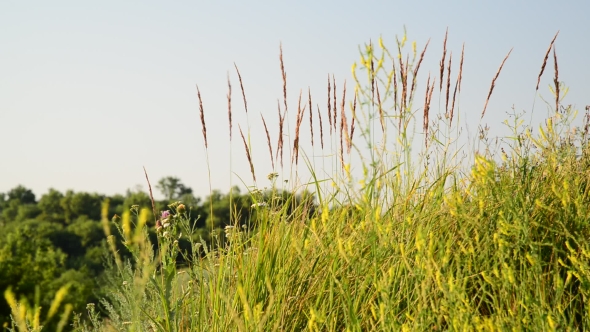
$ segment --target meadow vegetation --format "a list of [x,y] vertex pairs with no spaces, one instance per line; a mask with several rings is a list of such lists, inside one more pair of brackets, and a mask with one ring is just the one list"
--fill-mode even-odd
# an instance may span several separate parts
[[[380,39],[361,48],[360,61],[353,65],[354,88],[348,90],[329,75],[326,110],[314,110],[311,94],[299,93],[293,136],[288,129],[287,77],[281,51],[280,62],[283,81],[283,101],[278,110],[279,137],[274,141],[262,116],[272,169],[266,191],[252,186],[246,195],[231,191],[225,197],[227,204],[216,204],[213,199],[197,204],[206,222],[197,226],[200,219],[187,207],[192,204],[172,194],[166,206],[154,200],[148,174],[149,200],[143,205],[126,206],[115,218],[108,202],[102,203],[101,226],[107,237],[103,244],[110,252],[100,293],[84,312],[72,310],[63,299],[69,289],[59,290],[46,315],[57,325],[78,331],[320,331],[524,330],[543,331],[590,329],[590,184],[590,108],[581,116],[575,106],[562,103],[567,90],[560,80],[554,37],[540,65],[536,95],[547,65],[553,65],[551,99],[544,100],[549,115],[542,124],[527,123],[523,113],[508,111],[505,123],[513,134],[499,139],[488,137],[488,126],[480,123],[477,137],[467,144],[459,141],[461,130],[458,123],[464,51],[456,64],[447,53],[445,36],[439,69],[425,78],[425,86],[419,89],[418,77],[429,43],[420,50],[403,35],[390,50]],[[40,330],[39,308],[17,298],[9,289],[4,294],[12,313],[13,330]],[[238,126],[238,139],[244,148],[253,182],[258,184],[249,136]],[[331,174],[319,169],[304,148],[310,146],[330,160]],[[510,54],[506,54],[494,76],[480,116],[484,118],[495,85]],[[204,146],[208,152],[206,111],[197,87]],[[232,140],[232,90],[228,83],[228,140]],[[309,181],[298,178],[298,166],[311,173]],[[242,77],[238,76],[243,105],[248,112]],[[435,89],[439,97],[438,108],[431,101]],[[290,190],[285,191],[281,178],[289,179]],[[309,121],[310,136],[300,132]],[[59,258],[46,254],[37,256],[47,260]],[[285,147],[290,159],[283,160]]]

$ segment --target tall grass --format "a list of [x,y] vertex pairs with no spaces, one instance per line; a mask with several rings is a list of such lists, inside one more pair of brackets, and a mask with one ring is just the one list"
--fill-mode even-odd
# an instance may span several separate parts
[[[360,63],[353,65],[354,91],[348,102],[343,82],[339,113],[335,79],[328,79],[327,117],[322,117],[318,105],[316,123],[319,127],[321,148],[324,152],[324,133],[331,141],[332,151],[323,154],[336,159],[331,176],[325,177],[313,166],[315,162],[303,156],[312,180],[293,183],[293,192],[304,189],[315,194],[314,204],[308,196],[279,200],[275,173],[269,175],[271,193],[253,192],[252,218],[247,225],[235,224],[212,236],[215,245],[192,240],[190,251],[179,250],[178,239],[192,235],[187,207],[178,202],[160,216],[157,253],[148,243],[145,219],[148,212],[139,212],[116,221],[134,260],[113,265],[110,296],[99,303],[109,316],[100,320],[94,305],[89,306],[90,322],[76,321],[75,328],[81,331],[292,331],[535,330],[590,330],[590,214],[589,183],[590,176],[589,113],[581,129],[574,126],[575,108],[562,104],[564,87],[558,79],[557,58],[554,54],[554,104],[547,103],[551,116],[533,132],[533,128],[523,125],[522,114],[513,114],[513,122],[505,122],[514,133],[498,146],[488,139],[486,127],[480,126],[480,141],[463,159],[458,142],[458,120],[464,53],[462,48],[458,73],[452,87],[452,54],[447,57],[446,34],[438,78],[428,75],[423,97],[417,95],[419,70],[428,45],[418,54],[415,43],[409,47],[405,33],[391,51],[379,38],[378,47],[369,42],[362,50]],[[262,117],[274,172],[282,171],[285,124],[287,113],[287,81],[281,52],[284,110],[279,103],[278,122],[279,132],[274,159],[270,134]],[[296,169],[300,150],[304,152],[301,133],[305,110],[309,111],[311,136],[313,132],[312,98],[308,92],[308,102],[298,108],[291,161]],[[240,129],[252,176],[256,183],[250,145]],[[483,117],[497,81],[509,52],[494,77],[482,113]],[[432,96],[435,85],[439,85],[439,112],[433,114]],[[175,263],[180,254],[191,264],[181,268]],[[540,80],[548,60],[546,55],[541,64]],[[554,38],[547,53],[554,47]]]

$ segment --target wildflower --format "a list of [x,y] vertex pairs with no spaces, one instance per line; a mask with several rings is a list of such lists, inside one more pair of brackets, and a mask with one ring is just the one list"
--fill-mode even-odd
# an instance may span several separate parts
[[156,227],[156,231],[159,231],[162,227],[161,221],[159,220],[156,221],[155,229]]
[[167,237],[169,233],[166,231],[163,233],[164,238],[165,237]]
[[167,210],[165,211],[163,211],[161,215],[161,223],[164,228],[166,228],[170,226],[170,222],[171,216],[170,212]]
[[184,214],[186,212],[186,208],[184,204],[180,204],[178,205],[176,210],[178,214]]

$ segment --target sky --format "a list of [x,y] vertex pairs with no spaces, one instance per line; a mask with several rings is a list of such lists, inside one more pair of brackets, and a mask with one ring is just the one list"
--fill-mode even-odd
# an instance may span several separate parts
[[[345,79],[352,92],[351,64],[359,61],[359,47],[382,37],[385,44],[393,48],[397,36],[402,36],[406,27],[408,41],[416,41],[419,51],[430,38],[430,44],[420,73],[436,76],[446,28],[449,32],[447,47],[454,55],[454,77],[463,42],[465,46],[462,90],[459,98],[461,121],[473,132],[480,124],[499,129],[511,108],[530,112],[534,103],[533,117],[539,121],[548,113],[539,95],[552,99],[548,86],[552,83],[553,65],[549,63],[538,93],[534,91],[542,61],[553,35],[560,31],[555,45],[559,63],[559,79],[571,88],[564,102],[583,110],[590,102],[590,76],[587,14],[590,10],[589,1],[404,1],[173,1],[0,1],[0,140],[3,154],[0,158],[0,193],[22,184],[39,197],[50,189],[98,192],[109,195],[147,187],[143,167],[153,183],[165,176],[177,176],[199,196],[205,196],[211,188],[226,192],[230,185],[253,186],[238,125],[250,140],[259,187],[267,186],[266,175],[272,171],[260,114],[266,118],[274,149],[278,132],[277,100],[282,101],[282,83],[278,49],[282,45],[286,72],[290,131],[294,129],[298,92],[310,89],[313,99],[325,113],[327,75],[334,75],[340,91]],[[483,121],[479,118],[492,80],[504,56],[514,48],[500,75]],[[208,139],[208,150],[203,146],[196,84],[202,96]],[[230,144],[227,111],[228,75],[232,85],[233,130]],[[248,104],[248,114],[244,109],[234,64],[240,69]],[[302,135],[302,148],[309,156],[317,153]],[[418,92],[416,110],[420,109],[423,94]],[[275,170],[283,176],[290,170]],[[418,85],[424,89],[424,77]]]

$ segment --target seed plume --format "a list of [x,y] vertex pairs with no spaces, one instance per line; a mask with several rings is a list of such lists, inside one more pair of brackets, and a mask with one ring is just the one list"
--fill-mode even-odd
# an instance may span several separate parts
[[287,88],[286,90],[287,84],[287,76],[286,72],[284,68],[284,64],[282,46],[282,42],[280,45],[280,57],[279,55],[280,63],[280,67],[282,76],[283,84],[283,97],[285,112],[286,113],[288,109],[287,106]]
[[324,148],[323,133],[323,129],[321,113],[320,110],[319,105],[317,105],[317,111],[319,120],[320,134],[320,140],[322,151]]
[[347,153],[351,153],[350,152],[352,145],[352,141],[354,133],[355,126],[356,110],[357,97],[357,93],[355,90],[355,92],[352,109],[352,116],[350,132],[348,145],[347,149]]
[[555,72],[554,76],[555,94],[555,100],[556,112],[559,112],[559,98],[560,92],[559,83],[558,79],[559,75],[558,65],[556,53],[555,46],[553,48],[554,68]]
[[295,162],[296,166],[298,163],[299,141],[299,137],[301,122],[302,122],[306,106],[305,105],[302,109],[301,106],[301,98],[302,94],[300,90],[300,93],[298,103],[298,108],[297,115],[295,132],[295,136],[293,148],[293,158]]
[[425,136],[425,144],[427,148],[428,146],[428,139],[429,119],[429,113],[431,101],[431,99],[435,84],[434,79],[431,86],[430,83],[430,74],[429,74],[426,87],[426,91],[424,108],[423,123],[423,128]]
[[463,65],[464,56],[464,52],[465,44],[463,43],[461,55],[460,65],[458,79],[458,91],[461,92],[462,71]]
[[240,126],[239,127],[240,135],[241,135],[245,149],[247,158],[250,166],[251,174],[252,174],[254,183],[258,182],[256,180],[254,168],[250,152],[250,150],[244,136]]
[[242,94],[243,98],[244,105],[246,113],[248,113],[247,102],[244,88],[242,79],[240,73],[236,64],[234,63],[235,68],[238,76],[239,81]]
[[443,79],[444,72],[445,66],[445,59],[447,50],[446,45],[447,45],[448,31],[448,27],[447,27],[443,44],[443,54],[440,63],[440,77],[439,88],[439,92],[442,91]]
[[276,153],[275,160],[278,160],[280,155],[281,167],[283,167],[283,131],[285,114],[281,114],[280,103],[277,99],[278,106],[279,128],[279,133]]
[[328,73],[328,93],[327,102],[328,116],[328,120],[330,131],[330,136],[332,132],[332,123],[331,104],[331,87],[330,76]]
[[483,111],[482,112],[481,118],[483,118],[490,98],[492,94],[493,90],[495,86],[495,82],[499,75],[502,69],[505,62],[508,58],[510,55],[512,51],[512,49],[511,49],[506,56],[502,62],[496,74],[491,83],[490,89],[487,97],[486,100]]
[[541,77],[544,72],[545,67],[548,60],[549,55],[551,50],[553,47],[555,41],[559,33],[559,30],[555,35],[550,44],[549,47],[546,52],[541,68],[540,72],[538,76],[538,79],[536,87],[536,91],[538,91],[539,86]]
[[385,124],[384,113],[383,109],[380,95],[379,88],[378,84],[375,84],[375,89],[377,97],[377,103],[379,114],[380,123],[382,130],[383,133],[385,133]]
[[197,87],[197,94],[199,102],[200,118],[202,126],[202,132],[206,149],[208,148],[207,136],[206,123],[205,125],[204,111],[200,91],[197,84],[196,89]]
[[[395,64],[393,61],[392,72],[394,87],[394,111],[397,111],[398,103],[398,91],[397,74]],[[400,108],[400,119],[401,117],[401,112],[402,112]]]
[[430,41],[430,39],[429,39],[426,44],[422,52],[421,53],[419,60],[413,72],[412,85],[410,91],[410,96],[413,96],[417,79],[417,75],[421,64],[424,58],[425,54],[426,51]]
[[271,163],[273,170],[275,169],[273,155],[271,141],[267,125],[263,116],[261,112],[261,116],[267,139],[267,143],[269,150],[270,155]]
[[336,87],[336,83],[334,75],[332,75],[333,87],[333,121],[332,125],[334,130],[335,135],[336,134],[337,124],[337,104]]
[[314,140],[313,123],[312,100],[309,86],[308,89],[308,98],[309,114],[310,131],[311,135],[311,140],[312,148],[314,145]]
[[347,120],[345,112],[345,107],[346,85],[346,81],[344,81],[343,94],[341,102],[341,113],[340,134],[341,154],[345,153],[344,152],[343,140],[343,136],[346,142],[347,149],[348,151],[348,146],[350,145],[349,141],[350,139],[348,133],[348,127]]
[[445,115],[449,118],[449,107],[448,109],[449,101],[450,85],[451,77],[452,57],[452,51],[449,56],[449,60],[447,70],[447,75],[446,94],[445,111]]
[[229,72],[227,77],[228,83],[228,92],[227,96],[228,106],[228,116],[229,124],[230,142],[232,139],[232,120],[231,101],[231,94],[232,90],[231,83],[229,77]]

